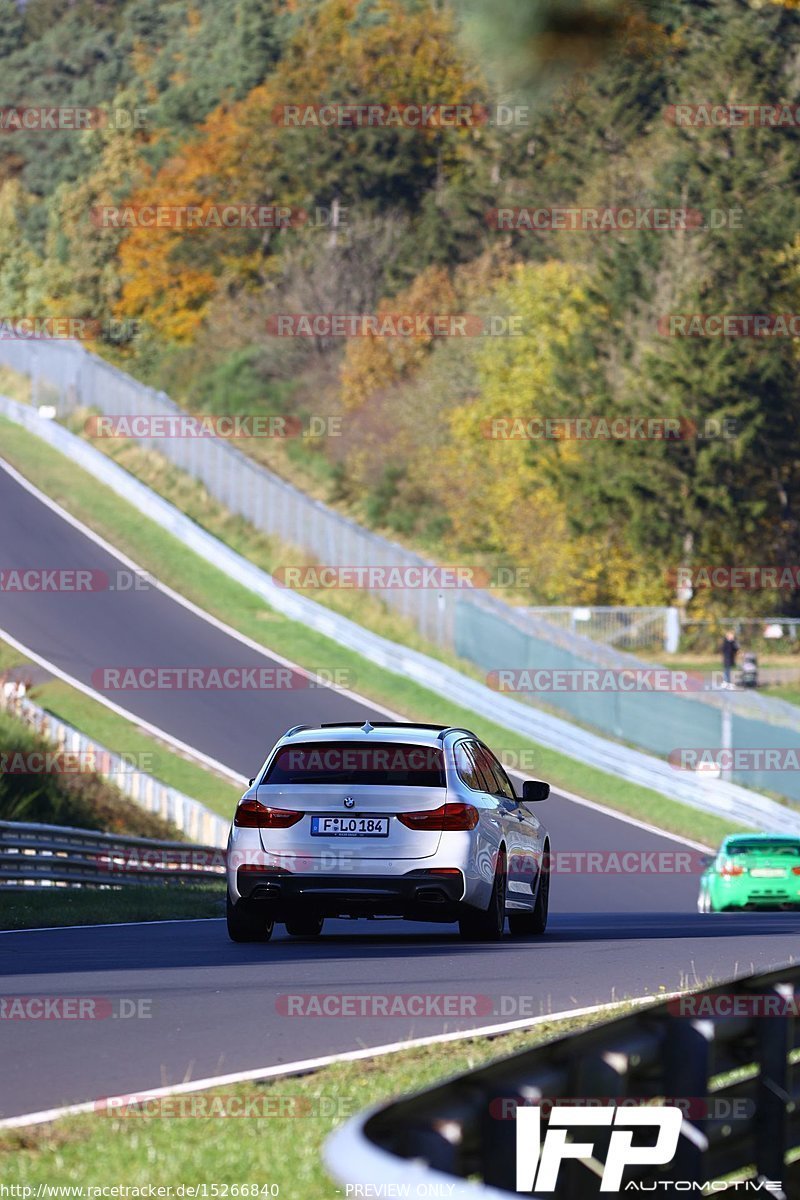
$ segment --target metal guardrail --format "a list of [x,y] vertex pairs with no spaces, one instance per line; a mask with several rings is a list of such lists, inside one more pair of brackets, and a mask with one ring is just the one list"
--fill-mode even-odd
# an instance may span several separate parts
[[230,823],[206,808],[203,804],[141,770],[134,769],[124,757],[115,753],[31,701],[14,686],[3,685],[3,678],[0,672],[0,709],[19,719],[55,746],[58,751],[78,756],[82,764],[108,780],[139,807],[168,821],[196,841],[225,847]]
[[85,887],[115,887],[128,884],[155,886],[176,882],[206,881],[224,876],[225,852],[218,847],[124,836],[55,825],[0,821],[0,892],[48,886]]
[[[622,1182],[669,1198],[700,1191],[699,1185],[731,1178],[763,1182],[755,1194],[793,1200],[800,1196],[800,1022],[800,967],[793,966],[682,996],[558,1039],[453,1078],[437,1086],[361,1115],[337,1131],[326,1144],[325,1159],[332,1174],[342,1183],[371,1185],[370,1195],[506,1198],[516,1192],[516,1113],[518,1106],[563,1104],[676,1104],[684,1110],[681,1133],[674,1161],[664,1166],[629,1168]],[[585,1200],[600,1193],[599,1162],[563,1161],[555,1192],[526,1194],[565,1200]],[[586,1131],[605,1160],[608,1134],[596,1127]],[[653,1144],[653,1134],[641,1132],[635,1144]],[[705,1016],[705,1012],[740,1012],[744,1015]],[[627,1197],[638,1193],[629,1186],[619,1194]],[[587,1140],[578,1128],[574,1140]]]
[[[199,525],[84,440],[54,422],[40,417],[36,410],[0,395],[0,413],[50,444],[192,550],[260,597],[274,610],[318,632],[381,667],[413,681],[443,697],[537,743],[700,810],[718,815],[751,828],[790,833],[800,833],[800,813],[735,783],[672,768],[667,761],[610,740],[552,714],[495,691],[431,657],[377,635],[334,611],[278,584],[266,573]],[[729,723],[744,697],[726,691],[715,698],[723,720]],[[561,632],[549,626],[556,639]]]

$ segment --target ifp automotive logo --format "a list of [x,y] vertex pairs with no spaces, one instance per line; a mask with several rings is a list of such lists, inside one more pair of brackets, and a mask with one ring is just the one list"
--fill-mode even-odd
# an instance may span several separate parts
[[[542,1140],[542,1105],[519,1105],[516,1109],[516,1191],[542,1195],[556,1193],[560,1168],[565,1159],[591,1162],[593,1170],[597,1169],[594,1140],[580,1141],[568,1140],[573,1127],[614,1127],[608,1138],[608,1148],[600,1179],[599,1193],[657,1192],[665,1196],[686,1191],[706,1194],[729,1190],[760,1193],[787,1200],[781,1181],[759,1178],[755,1180],[697,1182],[688,1180],[622,1180],[627,1167],[667,1166],[673,1161],[680,1138],[683,1116],[681,1107],[673,1105],[636,1106],[604,1104],[600,1107],[587,1107],[568,1102],[551,1106],[547,1130]],[[636,1133],[646,1130],[646,1135],[640,1140]],[[653,1143],[653,1128],[657,1132]]]
[[[652,1108],[621,1108],[610,1106],[596,1109],[557,1104],[551,1110],[546,1134],[542,1140],[542,1112],[537,1106],[519,1106],[516,1115],[516,1188],[518,1192],[552,1193],[556,1189],[559,1169],[564,1159],[592,1160],[595,1148],[593,1141],[567,1141],[572,1127],[615,1126],[608,1140],[608,1150],[599,1190],[608,1193],[622,1190],[625,1167],[665,1165],[671,1162],[677,1149],[682,1123],[681,1109],[675,1105]],[[633,1145],[635,1130],[653,1127],[658,1131],[655,1144]]]

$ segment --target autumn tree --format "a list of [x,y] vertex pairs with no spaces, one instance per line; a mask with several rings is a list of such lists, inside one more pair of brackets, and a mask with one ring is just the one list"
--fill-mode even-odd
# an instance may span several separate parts
[[[313,112],[320,105],[468,104],[481,98],[479,86],[456,51],[449,11],[428,0],[369,0],[323,0],[296,32],[267,83],[254,89],[244,101],[216,109],[204,124],[201,133],[161,167],[150,182],[130,196],[131,203],[207,205],[232,201],[291,207],[311,214],[336,202],[356,215],[417,209],[427,191],[457,163],[462,143],[474,135],[475,129],[293,126],[286,106]],[[279,268],[269,261],[280,242],[291,238],[292,229],[186,233],[135,229],[121,246],[121,265],[125,283],[120,311],[130,316],[149,312],[166,337],[187,339],[195,333],[217,286],[263,288]]]

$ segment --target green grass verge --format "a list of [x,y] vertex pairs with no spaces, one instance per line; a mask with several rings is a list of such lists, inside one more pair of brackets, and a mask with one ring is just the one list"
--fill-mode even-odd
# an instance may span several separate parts
[[34,1188],[41,1182],[75,1186],[110,1183],[206,1184],[211,1197],[211,1185],[278,1185],[280,1200],[331,1200],[337,1193],[322,1164],[322,1144],[334,1127],[367,1107],[429,1086],[441,1079],[599,1022],[603,1013],[555,1021],[493,1038],[470,1038],[448,1044],[430,1045],[348,1063],[335,1064],[306,1076],[224,1087],[171,1099],[172,1112],[193,1112],[233,1111],[235,1103],[262,1106],[260,1110],[271,1115],[239,1119],[216,1116],[116,1116],[98,1113],[68,1117],[47,1125],[0,1132],[0,1174],[6,1184],[23,1183]]
[[30,929],[39,927],[104,924],[126,922],[223,917],[225,910],[225,886],[223,880],[214,884],[127,885],[117,889],[83,889],[59,888],[4,893],[0,929]]
[[[670,670],[704,675],[721,674],[722,666],[718,656],[684,656],[671,657],[667,659]],[[789,681],[785,683],[760,683],[756,693],[770,699],[775,698],[800,706],[800,682]],[[758,655],[759,669],[780,668],[796,668],[800,671],[800,664],[793,652],[788,651],[784,654]],[[735,671],[741,670],[741,654]],[[659,655],[659,661],[664,661],[664,657]],[[641,657],[650,657],[642,653]]]
[[[60,679],[34,685],[29,693],[31,700],[114,752],[135,755],[146,773],[202,803],[212,811],[226,818],[230,817],[241,794],[240,790],[224,778],[186,758],[129,721]],[[0,640],[0,672],[31,662],[13,647]]]
[[[639,657],[656,660],[661,663],[667,663],[672,669],[679,670],[706,672],[721,672],[723,667],[719,654],[690,654],[679,651],[674,655],[665,655],[663,651],[656,652],[636,649],[635,653]],[[760,667],[796,668],[800,672],[800,659],[791,651],[786,653],[758,654],[758,663]],[[741,667],[743,654],[740,650],[737,661],[739,667]]]
[[[652,791],[621,780],[559,752],[541,746],[440,697],[409,680],[386,671],[307,627],[268,608],[261,599],[211,564],[201,558],[69,460],[23,429],[0,417],[4,457],[31,481],[45,481],[48,495],[135,560],[139,565],[242,633],[311,670],[347,671],[352,687],[373,700],[413,719],[467,725],[508,758],[516,754],[520,761],[534,761],[536,773],[552,783],[673,832],[711,844],[742,828],[723,818],[699,812]],[[228,516],[227,521],[238,530],[238,536],[224,539],[256,562],[258,556],[248,553],[249,537],[267,542],[240,520]],[[195,488],[193,482],[184,477],[186,488]]]

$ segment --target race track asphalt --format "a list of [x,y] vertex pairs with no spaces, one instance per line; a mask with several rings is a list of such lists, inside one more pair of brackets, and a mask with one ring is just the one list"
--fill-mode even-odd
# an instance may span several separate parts
[[[318,943],[290,939],[280,930],[268,945],[232,945],[220,920],[0,934],[2,996],[100,997],[96,1020],[0,1020],[0,1119],[71,1103],[230,1072],[246,1070],[461,1028],[468,1028],[709,981],[782,964],[796,951],[799,918],[791,914],[699,916],[694,912],[700,857],[680,842],[556,794],[541,809],[557,852],[572,852],[553,879],[550,930],[539,942],[463,943],[449,926],[331,921]],[[103,666],[280,666],[268,654],[250,648],[157,589],[72,594],[0,592],[0,627],[80,681],[90,684]],[[132,712],[247,777],[258,768],[274,740],[293,724],[381,717],[380,708],[326,687],[297,687],[257,691],[115,691],[110,697]],[[121,564],[0,470],[0,568],[88,568],[114,576]],[[430,1017],[380,1016],[373,1010],[356,1017],[287,1016],[281,996],[342,993],[361,995],[408,994],[434,996]],[[642,852],[653,865],[631,873],[586,869],[586,851]],[[439,996],[460,996],[458,1017],[435,1014]],[[139,1015],[113,1017],[121,999]]]

